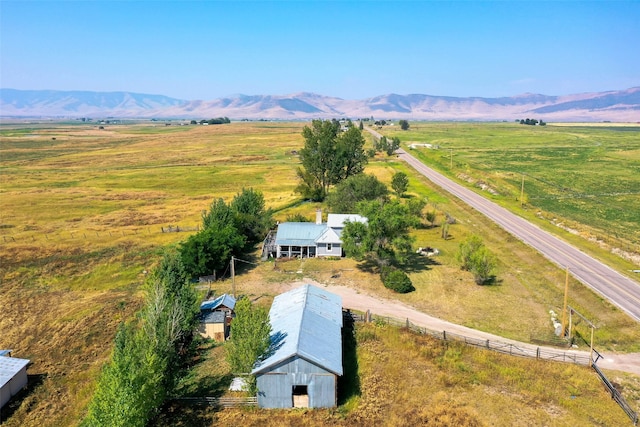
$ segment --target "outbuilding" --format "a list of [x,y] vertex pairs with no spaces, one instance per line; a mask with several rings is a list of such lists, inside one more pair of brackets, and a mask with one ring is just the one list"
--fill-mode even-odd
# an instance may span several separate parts
[[19,392],[26,386],[28,381],[26,369],[30,361],[26,359],[24,359],[9,357],[10,351],[6,350],[1,350],[0,355],[0,408],[4,406],[11,398]]
[[337,403],[337,378],[343,375],[342,354],[342,302],[341,297],[314,286],[308,284],[279,295],[274,299],[269,315],[271,327],[271,353],[267,358],[256,364],[252,374],[256,376],[258,406],[265,408],[284,408],[303,407],[312,408],[335,407]]
[[229,335],[230,325],[235,314],[234,311],[236,300],[232,295],[224,294],[214,299],[202,302],[200,308],[200,324],[199,331],[202,336],[206,338],[210,338],[223,343]]

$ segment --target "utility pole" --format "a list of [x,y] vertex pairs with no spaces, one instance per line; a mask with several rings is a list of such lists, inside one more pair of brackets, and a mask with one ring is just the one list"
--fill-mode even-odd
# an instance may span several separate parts
[[567,307],[568,293],[569,273],[569,269],[567,265],[566,270],[565,288],[564,297],[564,301],[562,313],[562,327],[561,336],[564,337],[566,336],[566,319]]
[[524,172],[522,175],[521,193],[520,197],[521,207],[523,207],[524,203]]
[[236,298],[235,281],[235,260],[234,256],[231,256],[231,267],[232,287],[232,293],[234,298]]

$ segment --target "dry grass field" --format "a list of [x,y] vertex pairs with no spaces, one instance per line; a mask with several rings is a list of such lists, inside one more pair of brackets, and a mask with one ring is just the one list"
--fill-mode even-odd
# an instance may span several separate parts
[[[167,226],[195,227],[214,198],[230,199],[244,187],[258,188],[279,221],[291,213],[301,213],[312,218],[318,205],[299,202],[295,192],[297,159],[294,152],[302,147],[301,123],[254,122],[215,126],[167,126],[149,123],[105,126],[104,131],[86,123],[1,125],[0,130],[0,296],[0,348],[12,348],[16,357],[32,359],[30,386],[24,395],[1,410],[6,426],[53,426],[76,425],[86,409],[100,368],[107,359],[118,323],[135,315],[142,302],[139,287],[165,247],[181,242],[190,232],[162,233]],[[387,297],[394,297],[441,318],[520,340],[548,336],[552,328],[548,310],[561,308],[565,274],[467,207],[443,195],[392,158],[374,158],[366,170],[387,183],[398,169],[410,174],[409,197],[424,197],[438,214],[436,226],[416,230],[416,246],[436,246],[442,253],[431,262],[417,256],[408,271],[417,291],[406,295],[391,295],[368,266],[347,259],[331,261],[313,260],[273,264],[241,264],[236,280],[239,291],[266,305],[291,281],[306,276],[322,282],[335,281]],[[571,282],[570,303],[599,325],[595,346],[606,350],[640,351],[640,328],[618,310],[576,282]],[[460,271],[453,260],[458,243],[471,233],[480,234],[500,259],[496,285],[477,287],[468,273]],[[445,211],[459,220],[450,229],[451,239],[441,240],[440,230]],[[220,416],[251,418],[257,424],[263,415],[239,412]],[[333,413],[326,413],[327,420],[349,416],[350,405]],[[217,293],[231,290],[228,279],[214,285]],[[357,405],[369,405],[367,395],[362,394]],[[387,396],[390,402],[402,396],[395,391]],[[482,413],[483,409],[469,407],[469,414]],[[592,387],[597,387],[597,379],[591,375]],[[504,400],[516,393],[499,394]],[[482,423],[492,424],[491,419],[481,418]],[[303,418],[289,425],[302,424]],[[570,404],[562,410],[572,412]],[[444,394],[439,403],[448,401]]]
[[[444,344],[437,340],[388,326],[372,324],[358,324],[355,335],[355,355],[351,349],[344,351],[353,370],[357,369],[358,377],[347,384],[339,383],[339,408],[327,410],[285,410],[229,409],[218,411],[210,407],[189,405],[184,402],[174,402],[168,405],[154,424],[197,427],[215,425],[276,426],[414,426],[418,425],[431,426],[568,426],[587,425],[614,426],[630,424],[628,419],[596,381],[588,368],[556,363],[544,363],[502,355],[453,343]],[[205,350],[206,357],[195,364],[192,374],[184,382],[181,390],[184,396],[202,396],[205,391],[210,396],[233,395],[227,389],[231,378],[222,347],[208,344]]]

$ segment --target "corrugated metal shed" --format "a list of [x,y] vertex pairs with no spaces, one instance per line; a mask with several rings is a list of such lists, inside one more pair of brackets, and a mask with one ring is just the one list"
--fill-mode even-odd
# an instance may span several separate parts
[[223,306],[224,306],[232,310],[234,309],[236,302],[235,298],[227,294],[224,294],[211,301],[205,301],[201,303],[200,309],[201,311],[208,310],[215,310]]
[[339,376],[343,375],[342,358],[342,339],[341,335],[342,321],[342,302],[341,297],[314,286],[307,284],[301,287],[277,296],[274,300],[269,314],[272,331],[272,342],[275,341],[276,351],[269,357],[257,365],[252,374],[257,374],[267,371],[272,367],[293,357],[298,356],[323,368]]
[[27,383],[27,379],[26,368],[30,361],[26,359],[14,358],[15,357],[0,356],[0,407],[7,403],[11,397],[18,393]]
[[313,246],[316,240],[326,228],[326,224],[320,224],[300,222],[287,222],[279,224],[276,236],[276,245],[283,246]]

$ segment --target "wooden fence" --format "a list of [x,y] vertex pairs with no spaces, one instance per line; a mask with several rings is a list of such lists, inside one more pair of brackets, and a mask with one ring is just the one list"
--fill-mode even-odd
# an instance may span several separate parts
[[211,406],[219,408],[234,408],[248,406],[257,406],[257,396],[243,397],[210,397],[204,396],[202,397],[186,397],[174,398],[172,400],[193,405],[198,405]]
[[637,413],[630,407],[624,398],[621,394],[613,385],[595,363],[592,366],[598,375],[605,386],[611,394],[612,399],[614,399],[629,417],[633,423],[634,427],[638,425],[639,418]]

